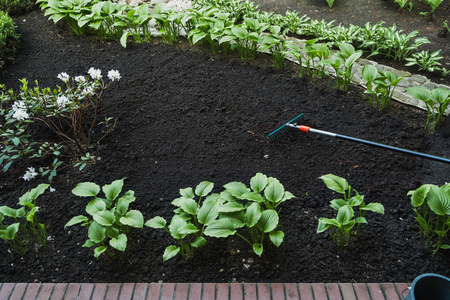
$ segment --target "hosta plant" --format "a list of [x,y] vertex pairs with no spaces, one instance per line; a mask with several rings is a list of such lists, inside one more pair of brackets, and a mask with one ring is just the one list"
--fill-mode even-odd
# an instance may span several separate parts
[[[130,190],[119,197],[124,184],[124,179],[114,181],[110,184],[105,185],[101,188],[97,184],[90,182],[79,183],[72,191],[73,194],[80,197],[92,198],[84,209],[89,216],[81,215],[74,216],[70,221],[66,223],[65,228],[78,224],[80,224],[88,229],[88,238],[82,247],[94,247],[94,255],[97,259],[103,252],[112,257],[111,248],[124,252],[127,246],[127,235],[131,228],[143,228],[144,221],[142,213],[138,210],[134,210],[130,209],[130,204],[135,201],[134,191]],[[100,190],[103,191],[104,197],[99,196]]]
[[442,64],[437,61],[440,60],[444,57],[440,54],[441,50],[436,51],[430,54],[428,49],[427,51],[422,51],[415,53],[410,57],[406,58],[407,64],[406,62],[405,66],[410,66],[417,65],[419,68],[419,70],[431,72],[441,69],[438,67]]
[[279,204],[294,197],[290,192],[284,190],[283,186],[277,179],[258,173],[250,180],[250,188],[239,182],[231,182],[223,186],[225,190],[220,193],[209,194],[213,188],[213,183],[205,181],[196,186],[195,190],[191,188],[180,189],[180,197],[172,201],[177,208],[169,224],[164,218],[157,216],[148,221],[145,225],[153,228],[160,229],[164,228],[176,241],[176,245],[171,245],[166,248],[163,257],[164,262],[179,253],[186,259],[191,258],[195,249],[202,246],[206,243],[206,237],[225,238],[232,235],[237,235],[247,243],[257,255],[261,256],[263,252],[263,245],[267,237],[277,247],[281,244],[284,238],[284,232],[277,230],[279,223]]
[[281,32],[281,26],[270,26],[269,29],[270,33],[262,38],[261,51],[269,50],[272,56],[272,61],[274,66],[279,68],[283,68],[286,54],[289,47],[289,43],[285,37],[287,30]]
[[366,204],[364,200],[364,196],[359,194],[357,191],[351,188],[346,179],[340,177],[332,174],[328,174],[320,177],[329,189],[342,195],[344,199],[335,199],[330,202],[330,206],[337,211],[337,216],[332,219],[323,217],[319,218],[317,233],[321,233],[329,229],[332,231],[331,235],[336,245],[343,248],[347,247],[352,234],[356,235],[359,232],[361,224],[368,224],[367,220],[365,216],[368,211],[384,214],[384,206],[379,203],[372,203]]
[[393,95],[395,89],[398,84],[405,76],[405,75],[399,78],[395,73],[388,71],[383,72],[372,65],[365,65],[362,71],[362,76],[366,81],[366,85],[365,83],[367,89],[364,93],[369,95],[370,103],[371,106],[375,106],[380,109],[388,108]]
[[[39,186],[29,191],[19,198],[18,204],[22,207],[18,209],[14,209],[7,206],[0,206],[0,238],[4,240],[13,248],[15,252],[22,256],[26,253],[28,243],[32,241],[32,236],[36,237],[37,242],[46,248],[47,237],[46,228],[44,224],[38,222],[36,214],[39,210],[39,206],[36,206],[36,199],[45,192],[49,185],[47,184],[40,184]],[[13,222],[8,222],[7,218],[13,219]]]
[[427,247],[435,254],[441,249],[450,249],[450,243],[448,233],[450,230],[450,184],[448,183],[440,187],[430,184],[423,185],[415,190],[409,191],[407,195],[411,197],[411,203],[416,214],[415,218],[418,223],[421,235],[427,240]]
[[407,89],[408,93],[412,95],[415,98],[425,103],[428,113],[427,120],[425,125],[425,129],[427,129],[431,121],[433,130],[438,129],[441,123],[442,117],[450,102],[450,90],[442,88],[438,88],[431,90],[425,87],[419,86],[417,87],[411,87]]

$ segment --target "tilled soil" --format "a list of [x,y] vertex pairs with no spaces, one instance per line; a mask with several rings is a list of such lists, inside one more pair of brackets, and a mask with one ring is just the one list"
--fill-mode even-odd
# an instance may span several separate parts
[[[171,46],[155,40],[150,44],[131,44],[125,49],[116,42],[101,42],[92,37],[76,37],[62,25],[55,25],[44,17],[41,11],[14,19],[22,36],[22,51],[15,64],[8,67],[0,82],[10,88],[18,88],[20,78],[37,79],[41,87],[62,84],[56,77],[62,71],[73,76],[83,74],[91,67],[100,68],[104,74],[112,68],[120,71],[122,79],[107,90],[102,98],[100,117],[118,117],[117,127],[96,152],[97,163],[81,171],[71,168],[61,171],[51,184],[57,191],[42,195],[36,204],[41,207],[38,217],[47,227],[50,240],[46,249],[32,247],[22,259],[4,243],[0,243],[0,282],[200,282],[410,282],[420,273],[433,272],[449,276],[450,252],[442,251],[433,257],[420,237],[407,193],[425,183],[442,185],[449,179],[450,169],[448,165],[350,142],[292,131],[273,143],[267,141],[267,134],[302,112],[304,123],[317,128],[450,158],[449,136],[422,130],[427,112],[395,103],[385,112],[370,107],[360,88],[351,87],[349,92],[335,91],[328,80],[311,81],[298,76],[296,67],[290,65],[284,70],[273,69],[269,57],[261,54],[255,61],[243,62],[234,56],[214,55],[202,47],[192,48],[184,41]],[[88,237],[85,228],[77,226],[64,230],[64,226],[72,217],[83,213],[88,199],[74,196],[70,191],[80,182],[91,181],[101,185],[126,177],[124,190],[133,189],[137,198],[131,208],[141,210],[147,220],[157,215],[170,219],[174,207],[171,203],[180,188],[192,187],[205,179],[215,183],[215,193],[225,184],[232,181],[248,182],[257,171],[278,178],[285,188],[298,198],[283,203],[279,219],[286,238],[279,248],[267,246],[261,258],[249,251],[248,245],[236,238],[212,239],[187,263],[179,256],[163,263],[162,254],[172,240],[164,231],[147,228],[130,232],[126,252],[114,258],[103,256],[95,260],[92,249],[80,247]],[[317,177],[330,173],[343,177],[370,202],[381,202],[385,207],[385,215],[367,214],[368,222],[345,250],[336,247],[328,234],[316,234],[318,217],[335,217],[328,201],[337,197]],[[21,179],[28,166],[38,167],[36,160],[20,161],[9,171],[0,175],[0,203],[13,206],[22,194],[45,179],[26,182]],[[41,138],[52,138],[44,129],[35,129]]]

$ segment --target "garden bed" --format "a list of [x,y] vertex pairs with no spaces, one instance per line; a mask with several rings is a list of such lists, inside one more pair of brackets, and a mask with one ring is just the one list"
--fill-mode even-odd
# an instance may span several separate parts
[[[22,36],[22,50],[15,64],[6,68],[7,74],[0,78],[0,82],[10,88],[18,88],[20,78],[37,79],[41,87],[62,84],[56,77],[61,71],[73,75],[85,75],[90,67],[119,70],[123,78],[107,90],[101,100],[101,117],[118,117],[117,127],[96,152],[97,163],[81,171],[70,168],[61,171],[51,184],[57,191],[38,197],[39,220],[46,224],[51,239],[46,249],[32,249],[22,258],[11,252],[5,243],[1,243],[0,282],[206,282],[411,282],[419,273],[434,272],[449,276],[450,252],[443,250],[433,257],[419,234],[407,192],[425,183],[444,184],[450,177],[450,166],[349,142],[292,131],[272,144],[267,141],[268,134],[300,113],[305,113],[304,122],[310,126],[431,154],[450,157],[450,138],[444,134],[423,131],[426,112],[395,103],[385,112],[371,108],[361,89],[353,87],[346,93],[332,89],[332,84],[324,80],[316,82],[299,78],[295,66],[289,65],[286,70],[273,69],[269,56],[261,54],[256,61],[243,62],[234,56],[214,55],[201,47],[191,48],[185,40],[171,47],[155,39],[151,44],[129,44],[126,50],[116,42],[99,42],[95,37],[76,37],[62,24],[55,25],[44,17],[41,11],[14,19]],[[233,181],[248,182],[257,171],[278,178],[285,188],[298,197],[282,204],[279,220],[286,238],[279,248],[267,246],[261,258],[249,251],[248,245],[235,238],[211,239],[188,263],[179,256],[163,263],[162,254],[171,241],[164,231],[147,228],[130,232],[126,252],[113,259],[106,256],[94,259],[92,249],[81,247],[87,237],[85,227],[74,227],[64,230],[64,225],[74,216],[84,213],[87,199],[74,196],[70,192],[79,182],[90,181],[101,185],[126,177],[124,190],[133,189],[137,198],[131,207],[142,211],[146,221],[156,215],[171,218],[174,207],[170,204],[181,188],[192,187],[205,179],[215,183],[215,191],[221,191],[224,184]],[[343,177],[370,202],[381,202],[385,207],[385,216],[368,214],[368,223],[344,251],[336,247],[328,234],[316,234],[318,218],[335,216],[328,202],[336,197],[317,177],[330,173]],[[26,182],[21,177],[33,161],[22,161],[0,176],[1,202],[13,206],[22,194],[45,179]],[[47,139],[53,138],[44,129],[36,129],[36,133]]]

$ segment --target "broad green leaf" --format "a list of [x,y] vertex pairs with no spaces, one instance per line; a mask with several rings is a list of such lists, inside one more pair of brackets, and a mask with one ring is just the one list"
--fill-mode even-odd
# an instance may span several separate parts
[[110,238],[118,238],[118,237],[120,233],[119,229],[115,227],[109,226],[111,227],[106,227],[106,235]]
[[279,221],[279,217],[276,211],[274,210],[270,210],[270,209],[262,212],[261,216],[257,224],[258,229],[266,233],[267,233],[275,229],[278,225]]
[[320,177],[319,178],[323,180],[325,184],[328,188],[341,194],[345,194],[349,187],[347,180],[338,176],[332,174],[328,174]]
[[251,178],[250,182],[250,186],[251,188],[254,192],[259,194],[265,188],[267,184],[267,176],[261,173],[257,173],[254,177]]
[[441,189],[436,186],[432,186],[428,194],[427,201],[428,205],[433,212],[440,216],[449,215],[450,215],[450,195]]
[[428,193],[433,185],[428,184],[424,184],[426,185],[423,185],[417,189],[413,191],[408,192],[408,195],[411,195],[411,204],[415,207],[420,207],[424,202],[427,197]]
[[177,255],[180,251],[180,248],[173,245],[167,247],[166,248],[163,255],[163,262],[164,262],[172,258]]
[[356,206],[360,206],[362,203],[364,199],[364,197],[365,196],[358,194],[354,196],[348,200],[348,203],[351,207]]
[[13,223],[8,226],[5,231],[6,238],[9,240],[13,240],[18,232],[20,227],[20,223]]
[[210,182],[206,181],[203,181],[196,186],[195,190],[195,194],[200,197],[202,197],[208,195],[212,190],[214,186],[214,184]]
[[203,32],[199,32],[199,33],[193,35],[192,38],[192,42],[194,45],[199,41],[205,37],[207,35]]
[[342,43],[337,46],[339,46],[339,50],[348,58],[349,57],[353,54],[355,53],[355,48],[350,44],[344,43]]
[[34,220],[35,213],[39,210],[39,207],[35,206],[26,214],[26,220],[29,222],[33,222]]
[[197,218],[200,223],[203,224],[207,225],[217,218],[219,214],[219,207],[218,203],[212,201],[208,201],[203,203],[202,207],[198,210],[197,214]]
[[241,228],[245,226],[245,219],[246,219],[244,211],[242,210],[243,211],[229,212],[220,212],[219,214],[219,218],[222,219],[230,219],[230,220],[234,225],[235,229]]
[[108,200],[115,200],[122,190],[124,183],[124,179],[116,180],[112,182],[112,183],[108,185],[104,185],[102,188],[102,190]]
[[259,202],[257,203],[264,202],[264,199],[261,194],[254,192],[247,192],[241,195],[241,199],[249,200]]
[[334,219],[320,218],[318,224],[317,231],[315,232],[319,233],[323,232],[328,229],[331,225],[336,225],[334,226],[340,227],[340,224],[335,220],[334,220],[337,225],[333,224],[329,224],[330,222],[323,221],[326,220],[332,220]]
[[90,182],[86,182],[82,183],[79,183],[72,191],[73,194],[77,196],[84,197],[89,197],[93,196],[94,197],[99,193],[100,189],[100,188],[97,184]]
[[330,200],[330,205],[333,209],[338,210],[340,209],[338,208],[348,205],[348,204],[345,200],[341,199],[335,199],[331,201]]
[[369,82],[373,82],[377,76],[378,74],[378,70],[375,66],[371,65],[365,65],[363,68],[362,72],[362,76],[365,80]]
[[228,202],[220,206],[219,207],[219,212],[232,212],[241,211],[245,209],[243,205],[241,203],[237,202]]
[[14,209],[7,206],[1,206],[0,209],[0,213],[6,216],[14,218],[19,218],[23,217],[26,213],[25,207],[23,207],[19,209]]
[[204,237],[200,236],[196,238],[191,244],[192,247],[197,248],[198,248],[206,244],[206,239]]
[[195,196],[193,189],[189,187],[190,188],[180,189],[179,191],[180,195],[185,198],[194,198]]
[[363,217],[359,217],[355,219],[355,222],[361,224],[366,224],[368,223],[366,219]]
[[431,99],[431,93],[429,89],[425,87],[419,86],[415,86],[417,87],[411,87],[407,88],[408,93],[410,94],[417,99],[423,101],[427,102],[428,101]]
[[252,203],[247,209],[245,213],[246,221],[246,225],[251,228],[252,227],[256,225],[261,217],[262,214],[260,205],[257,203]]
[[287,201],[285,200],[289,200],[293,198],[295,198],[297,197],[288,191],[285,191],[285,192],[281,201],[282,202]]
[[283,198],[285,192],[284,188],[282,184],[278,182],[273,182],[268,184],[268,185],[264,191],[264,195],[269,201],[273,203],[277,203],[281,201]]
[[104,252],[107,250],[107,246],[98,246],[100,247],[96,247],[94,250],[94,257],[97,258]]
[[103,211],[106,210],[106,205],[104,201],[96,198],[88,203],[85,209],[88,214],[93,215],[99,212],[99,211]]
[[215,193],[208,195],[203,202],[213,202],[218,204],[222,204],[224,201],[218,193]]
[[197,233],[199,230],[196,226],[190,223],[187,223],[187,224],[180,228],[178,231],[181,235],[187,235],[195,233]]
[[171,222],[168,227],[171,235],[174,239],[180,239],[184,237],[184,235],[181,235],[179,232],[180,228],[181,228],[187,224],[187,222],[178,216],[176,215],[172,218]]
[[357,51],[359,52],[354,53],[347,58],[345,62],[345,66],[348,68],[354,64],[356,60],[360,58],[362,54],[362,51]]
[[111,212],[107,210],[103,210],[105,211],[100,211],[94,214],[93,215],[93,219],[98,223],[103,226],[110,226],[114,224],[115,220],[115,215]]
[[126,225],[137,228],[143,228],[143,225],[144,221],[143,216],[141,212],[137,210],[131,210],[124,216],[126,217],[121,217],[119,221],[123,224]]
[[445,250],[450,249],[450,245],[448,244],[442,244],[440,248],[443,249],[447,249]]
[[129,208],[129,202],[126,200],[122,198],[119,198],[116,202],[115,209],[116,207],[116,213],[117,213],[121,216],[125,215],[127,212]]
[[259,243],[255,243],[254,245],[253,243],[253,249],[254,253],[261,257],[261,256],[263,252],[263,245]]
[[182,200],[179,202],[179,206],[182,210],[191,215],[196,215],[198,210],[198,205],[196,201],[192,199],[188,198],[178,198]]
[[84,247],[88,248],[96,245],[97,244],[92,241],[88,239],[89,240],[86,240],[84,244],[81,246]]
[[231,202],[235,202],[237,200],[236,197],[233,196],[229,191],[225,190],[220,193],[220,198],[226,201]]
[[370,211],[382,214],[384,214],[385,210],[383,205],[379,203],[370,203],[360,209],[368,211]]
[[164,228],[166,225],[166,220],[163,218],[159,216],[156,216],[145,223],[145,226],[153,228],[158,229]]
[[101,242],[105,239],[106,235],[106,229],[98,223],[95,221],[93,221],[90,225],[88,231],[88,236],[90,240],[96,243],[100,243]]
[[353,210],[349,205],[339,208],[338,213],[336,219],[340,224],[344,225],[350,222],[352,219],[354,215],[354,211]]
[[87,222],[89,219],[86,217],[82,215],[79,215],[74,217],[68,222],[67,222],[64,228],[78,224],[83,222]]
[[127,40],[130,33],[128,31],[124,31],[124,32],[121,37],[120,39],[120,43],[124,49],[125,48],[127,47]]
[[281,231],[273,231],[269,233],[269,235],[270,239],[275,246],[279,247],[283,241],[284,239],[284,233]]
[[40,184],[35,188],[29,191],[23,195],[19,198],[19,204],[24,205],[26,204],[24,203],[33,203],[40,195],[44,193],[46,189],[51,185],[48,184]]
[[236,26],[232,28],[231,29],[232,33],[237,37],[241,39],[245,39],[248,35],[248,31],[245,28]]
[[244,193],[249,192],[249,190],[245,184],[240,182],[231,182],[226,184],[225,183],[224,187],[231,195],[237,198],[240,198]]
[[119,238],[114,238],[109,241],[111,242],[109,242],[112,247],[120,251],[125,251],[127,244],[127,237],[125,234],[121,234],[117,237]]
[[204,234],[207,236],[221,238],[227,237],[231,235],[234,235],[236,232],[233,222],[229,219],[220,219],[213,222],[205,229]]
[[450,102],[450,97],[449,99],[450,94],[450,90],[442,88],[436,88],[431,91],[431,95],[433,99],[440,103]]

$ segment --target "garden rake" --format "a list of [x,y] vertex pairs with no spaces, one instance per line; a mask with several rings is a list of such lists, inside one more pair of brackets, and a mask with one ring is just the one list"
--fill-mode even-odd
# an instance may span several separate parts
[[282,126],[269,134],[269,141],[274,141],[289,130],[289,128],[295,128],[300,130],[304,132],[310,132],[341,139],[348,140],[365,144],[372,146],[388,149],[394,151],[405,153],[446,163],[450,163],[450,159],[422,153],[383,144],[370,141],[352,137],[338,134],[326,131],[320,130],[303,125],[298,125],[297,123],[301,118],[304,114],[301,114],[287,123]]

